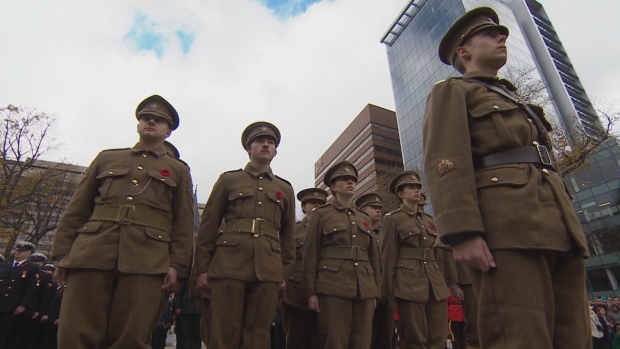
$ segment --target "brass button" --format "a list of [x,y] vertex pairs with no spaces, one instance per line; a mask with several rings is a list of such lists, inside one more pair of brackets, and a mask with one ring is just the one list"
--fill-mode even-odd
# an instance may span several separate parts
[[264,178],[261,176],[259,176],[259,180],[262,180]]
[[138,186],[139,183],[138,182],[136,179],[133,179],[132,182],[134,186]]
[[133,201],[133,197],[129,196],[125,199],[129,202]]
[[260,236],[258,234],[254,234],[254,238],[258,238]]
[[305,243],[303,241],[299,244],[303,245]]
[[531,143],[535,146],[538,146],[540,144],[536,141],[534,141]]
[[493,183],[496,183],[500,180],[496,177],[492,177],[491,180]]
[[162,178],[159,180],[164,181],[165,181],[165,178]]
[[495,110],[499,110],[499,106],[495,105],[494,104],[492,108]]
[[357,224],[355,222],[351,222],[353,226],[354,225]]
[[108,173],[109,175],[113,175],[114,172],[113,171],[109,171]]
[[279,203],[280,203],[280,202],[279,198],[278,200],[275,201]]
[[259,206],[262,206],[263,203],[260,201],[256,204]]
[[145,153],[141,155],[145,158],[147,157],[147,154]]
[[223,229],[220,229],[219,232],[222,233],[224,232]]
[[357,262],[355,262],[354,265],[357,266],[360,264]]
[[400,264],[400,267],[403,267],[404,265],[405,264]]
[[546,169],[543,169],[542,171],[544,174],[549,175],[550,173],[550,171]]
[[426,240],[428,238],[424,237],[423,236],[423,240]]
[[380,242],[378,238],[376,241],[378,244]]
[[227,242],[227,240],[224,240],[223,243],[226,244]]
[[328,267],[325,265],[322,267],[325,269]]
[[412,235],[412,232],[410,232],[409,235]]
[[346,212],[350,215],[352,214],[350,211]]
[[138,167],[137,165],[137,169],[139,170],[142,170],[143,168],[143,167],[139,165]]
[[88,227],[84,227],[84,231],[87,231],[88,229]]
[[336,227],[335,229],[334,227],[333,231],[337,231]]
[[159,237],[157,238],[162,239],[162,236],[160,235],[157,236]]
[[356,235],[354,234],[353,233],[352,238],[356,238]]
[[239,192],[241,193],[238,193],[238,196],[243,196],[243,193]]
[[259,191],[263,191],[264,190],[263,187],[259,187],[258,189]]
[[422,229],[424,229],[424,226],[421,226]]
[[13,287],[9,286],[8,289],[11,289]]
[[529,123],[533,124],[533,120],[530,118],[527,119]]
[[425,261],[422,263],[426,265],[428,263]]

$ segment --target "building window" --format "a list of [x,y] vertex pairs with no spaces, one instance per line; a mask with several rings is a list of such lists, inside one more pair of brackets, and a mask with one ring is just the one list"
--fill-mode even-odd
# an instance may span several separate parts
[[600,269],[595,269],[587,271],[587,276],[590,282],[593,292],[604,291],[612,289],[611,283],[604,268],[598,268]]

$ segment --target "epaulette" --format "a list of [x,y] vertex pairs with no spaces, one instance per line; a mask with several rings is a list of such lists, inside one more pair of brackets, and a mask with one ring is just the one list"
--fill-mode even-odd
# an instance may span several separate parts
[[114,149],[110,149],[102,150],[101,152],[117,151],[124,150],[128,150],[132,148],[116,148]]
[[389,216],[400,211],[400,208],[389,212],[385,214],[385,216]]
[[453,76],[455,77],[450,77],[446,79],[445,79],[441,82],[448,82],[452,80],[461,80],[464,78],[461,76]]
[[274,176],[281,180],[288,184],[288,185],[292,187],[292,184],[287,180],[283,178],[276,175]]
[[446,81],[446,79],[442,79],[442,80],[436,82],[434,85],[437,85],[442,83]]
[[326,203],[317,207],[313,208],[312,212],[313,211],[318,210],[318,209],[329,206],[330,204],[331,203],[327,202]]
[[229,175],[227,174],[238,172],[243,170],[241,169],[236,169],[238,170],[233,170],[224,172],[223,175]]
[[184,161],[180,159],[175,157],[168,154],[169,156],[170,157],[176,160],[181,162],[182,163],[187,167],[188,167],[188,169],[190,168],[188,164]]

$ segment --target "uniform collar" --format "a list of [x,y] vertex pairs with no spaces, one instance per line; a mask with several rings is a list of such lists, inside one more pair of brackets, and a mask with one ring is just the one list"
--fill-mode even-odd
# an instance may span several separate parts
[[419,214],[420,211],[418,209],[416,204],[416,209],[414,210],[404,204],[401,204],[399,208],[402,211],[412,216],[418,214]]
[[19,261],[15,261],[13,260],[12,266],[20,266],[26,262],[28,260]]
[[307,226],[308,220],[307,216],[304,215],[303,219],[300,222],[305,226]]
[[474,79],[493,84],[505,86],[509,91],[515,91],[516,87],[509,81],[505,79],[502,79],[497,76],[490,75],[486,74],[476,71],[466,72],[463,77],[467,79]]
[[153,154],[158,157],[160,157],[165,154],[166,154],[166,151],[162,144],[160,149],[145,149],[140,143],[136,143],[136,144],[131,150],[132,153],[149,152]]
[[334,197],[329,201],[330,205],[334,206],[336,209],[344,211],[348,211],[355,212],[354,209],[354,205],[353,201],[349,207],[345,206],[339,201],[338,201],[336,197]]
[[267,172],[260,172],[259,170],[252,166],[250,162],[248,162],[248,163],[243,170],[251,174],[256,177],[263,176],[261,175],[265,175],[272,180],[274,175],[270,167]]

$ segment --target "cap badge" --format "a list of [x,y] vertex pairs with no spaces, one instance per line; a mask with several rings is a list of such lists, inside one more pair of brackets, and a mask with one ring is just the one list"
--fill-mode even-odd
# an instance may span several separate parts
[[350,171],[349,167],[345,167],[344,170],[344,172],[349,172]]
[[263,126],[261,127],[261,131],[267,131],[267,127]]
[[160,107],[155,103],[153,103],[149,105],[149,108],[153,109],[157,109]]
[[318,192],[314,192],[313,196],[314,195],[316,197],[320,196],[319,195],[319,193]]

